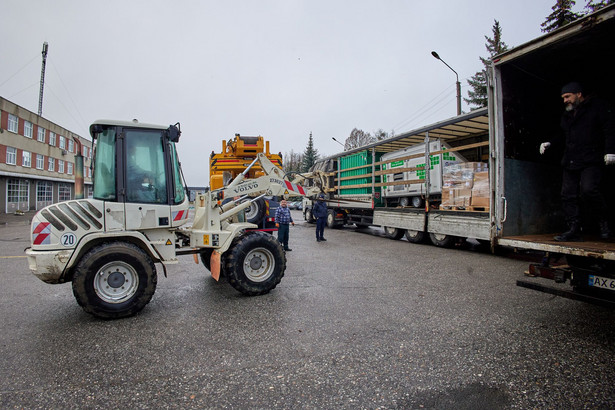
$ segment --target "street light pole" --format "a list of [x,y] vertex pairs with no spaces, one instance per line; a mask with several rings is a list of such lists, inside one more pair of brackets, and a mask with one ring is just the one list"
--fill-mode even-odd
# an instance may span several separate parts
[[458,75],[456,71],[451,67],[443,60],[440,57],[437,52],[433,51],[431,53],[433,57],[439,60],[455,73],[456,77],[456,88],[457,110],[457,115],[461,115],[461,88]]
[[345,145],[336,139],[334,138],[336,137],[333,137],[331,138],[339,144],[343,146],[342,147],[346,148],[345,147]]

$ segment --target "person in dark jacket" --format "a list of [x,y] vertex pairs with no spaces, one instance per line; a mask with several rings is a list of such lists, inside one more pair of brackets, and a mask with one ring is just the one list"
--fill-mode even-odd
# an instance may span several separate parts
[[316,219],[316,238],[317,242],[326,241],[326,240],[323,236],[326,223],[327,215],[327,207],[325,201],[325,196],[321,193],[318,198],[317,202],[314,204],[313,211],[313,215]]
[[563,171],[561,194],[562,205],[569,230],[553,238],[557,241],[581,241],[580,201],[581,197],[599,221],[601,239],[607,239],[610,235],[607,219],[607,206],[600,189],[603,166],[615,164],[615,126],[612,109],[603,101],[586,95],[580,83],[573,82],[565,85],[560,92],[566,109],[562,116],[560,124],[563,133],[558,138],[548,142],[543,142],[540,147],[540,154],[544,154],[545,150],[553,144],[565,144],[564,153],[562,161]]

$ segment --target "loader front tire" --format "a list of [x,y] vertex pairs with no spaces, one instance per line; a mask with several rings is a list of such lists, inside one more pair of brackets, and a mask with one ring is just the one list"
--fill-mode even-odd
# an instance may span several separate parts
[[234,240],[230,248],[224,255],[224,273],[232,286],[244,295],[253,296],[267,293],[279,284],[284,274],[286,266],[286,258],[284,250],[278,240],[271,235],[258,231],[249,231]]
[[149,302],[154,295],[157,283],[156,269],[152,260],[144,251],[134,244],[123,242],[105,243],[95,246],[82,257],[75,271],[72,282],[73,293],[80,306],[87,312],[99,318],[106,319],[117,319],[131,316],[142,310]]

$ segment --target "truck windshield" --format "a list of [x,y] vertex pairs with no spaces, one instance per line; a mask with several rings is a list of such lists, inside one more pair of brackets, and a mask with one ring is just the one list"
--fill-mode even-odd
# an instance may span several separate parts
[[116,136],[114,127],[105,130],[97,136],[95,150],[94,183],[93,198],[103,200],[116,200],[116,181],[115,173],[116,165],[115,144]]

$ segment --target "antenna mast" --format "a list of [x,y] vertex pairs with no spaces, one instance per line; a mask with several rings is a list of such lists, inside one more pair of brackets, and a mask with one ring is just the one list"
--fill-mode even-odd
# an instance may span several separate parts
[[38,111],[38,116],[42,116],[43,93],[44,89],[44,84],[45,72],[46,62],[48,50],[48,43],[44,41],[42,52],[42,64],[40,84],[39,100]]

